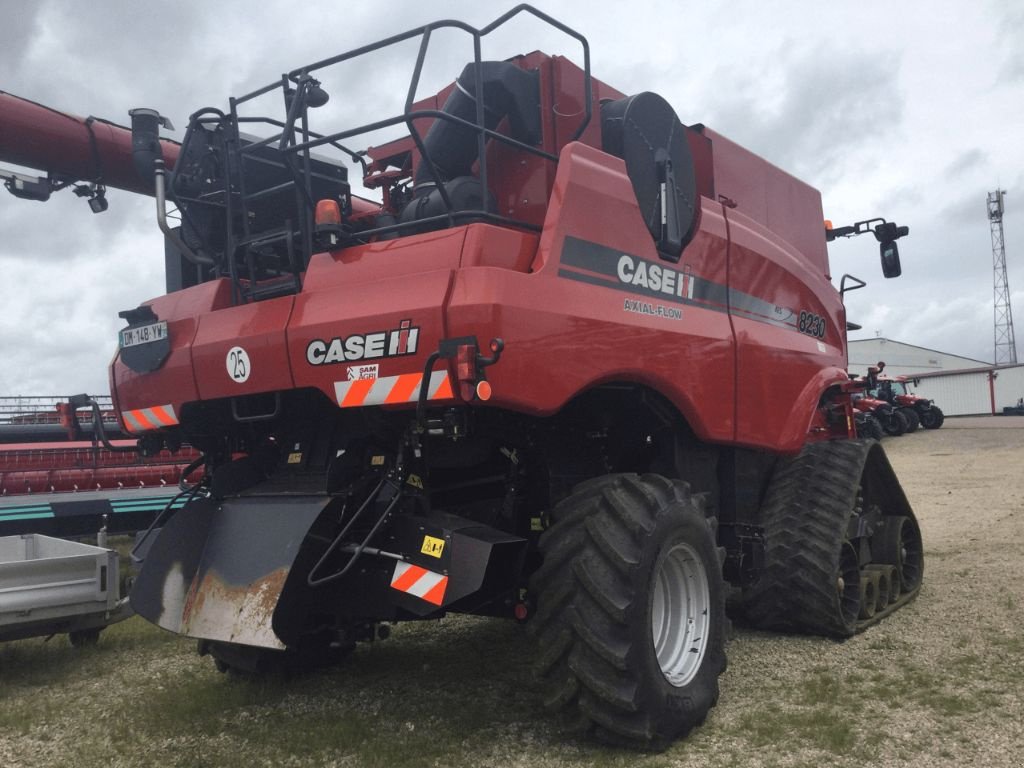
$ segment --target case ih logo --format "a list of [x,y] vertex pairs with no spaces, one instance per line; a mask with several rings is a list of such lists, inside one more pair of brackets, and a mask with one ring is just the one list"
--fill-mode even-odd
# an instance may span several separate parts
[[315,339],[308,344],[306,352],[307,362],[312,365],[321,365],[408,355],[416,353],[419,328],[411,325],[412,320],[402,320],[398,329],[362,334],[356,334],[345,337],[335,337],[329,340]]
[[688,269],[677,270],[663,264],[655,263],[608,247],[569,236],[565,240],[560,258],[559,276],[595,285],[599,285],[678,304],[694,303],[697,281]]
[[686,275],[675,270],[623,254],[619,257],[616,267],[617,278],[624,284],[646,289],[645,293],[661,293],[672,296],[692,298],[692,289],[688,291]]

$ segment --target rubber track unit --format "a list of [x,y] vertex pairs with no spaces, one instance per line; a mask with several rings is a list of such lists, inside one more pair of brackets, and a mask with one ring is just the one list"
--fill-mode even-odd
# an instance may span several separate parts
[[[704,516],[704,496],[691,494],[687,485],[656,475],[620,475],[600,477],[578,485],[572,494],[552,509],[553,524],[541,539],[544,562],[531,579],[531,593],[538,596],[538,609],[530,628],[538,643],[536,674],[546,685],[545,707],[566,713],[578,728],[588,730],[604,741],[635,748],[661,749],[702,723],[718,698],[718,676],[725,668],[725,591],[720,569],[725,552],[715,546],[716,520]],[[704,660],[691,683],[674,689],[663,676],[654,657],[650,625],[650,567],[665,537],[679,536],[680,527],[686,528],[710,568],[712,619]]]
[[843,638],[865,629],[912,600],[920,590],[920,582],[895,602],[879,610],[870,618],[850,621],[843,618],[837,584],[840,568],[840,554],[855,510],[862,504],[861,489],[887,515],[904,515],[915,518],[880,445],[874,440],[843,440],[808,444],[797,457],[778,461],[762,510],[765,546],[764,570],[758,580],[744,591],[743,600],[746,618],[759,628],[802,632]]

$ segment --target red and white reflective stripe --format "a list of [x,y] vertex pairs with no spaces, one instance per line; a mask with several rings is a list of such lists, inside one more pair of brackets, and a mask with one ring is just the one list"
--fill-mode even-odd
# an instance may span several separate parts
[[[420,372],[388,377],[361,379],[335,382],[336,397],[339,407],[350,407],[389,404],[412,403],[418,400],[423,376]],[[428,400],[449,399],[454,397],[447,371],[435,371],[430,374],[428,393]]]
[[148,408],[125,411],[121,413],[123,421],[130,432],[139,432],[158,429],[180,423],[171,404]]
[[449,577],[406,562],[397,562],[390,586],[401,592],[409,594],[435,605],[442,605]]

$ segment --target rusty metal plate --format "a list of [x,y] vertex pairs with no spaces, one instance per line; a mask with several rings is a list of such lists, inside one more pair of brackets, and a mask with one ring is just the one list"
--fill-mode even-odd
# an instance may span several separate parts
[[131,604],[146,619],[170,631],[192,637],[279,649],[285,647],[272,628],[272,618],[294,559],[312,524],[331,500],[325,496],[247,497],[218,502],[199,499],[180,510],[162,530],[147,556],[131,594]]

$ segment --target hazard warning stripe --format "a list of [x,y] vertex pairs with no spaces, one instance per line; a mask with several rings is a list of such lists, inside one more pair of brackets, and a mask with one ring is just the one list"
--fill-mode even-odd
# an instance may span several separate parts
[[176,425],[179,421],[171,404],[121,412],[122,419],[130,432],[140,432],[158,429],[164,427]]
[[[410,373],[397,376],[334,382],[337,402],[340,407],[349,407],[416,402],[419,397],[422,380],[422,373]],[[446,371],[433,371],[429,379],[428,400],[447,399],[453,398],[453,391]]]
[[442,605],[449,577],[406,562],[397,562],[390,586],[401,592],[412,595],[437,606]]

